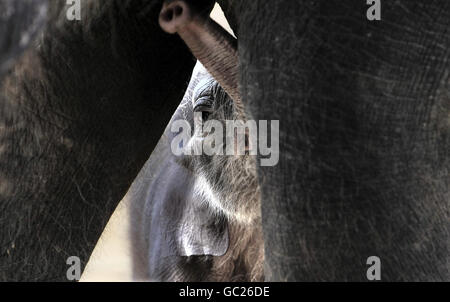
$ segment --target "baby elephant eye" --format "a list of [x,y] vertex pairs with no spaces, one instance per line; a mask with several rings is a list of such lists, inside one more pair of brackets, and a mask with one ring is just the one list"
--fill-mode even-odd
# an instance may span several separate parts
[[204,121],[207,120],[210,115],[213,111],[212,104],[213,103],[210,97],[202,97],[197,100],[196,101],[194,105],[194,112],[201,112],[202,114],[202,118]]

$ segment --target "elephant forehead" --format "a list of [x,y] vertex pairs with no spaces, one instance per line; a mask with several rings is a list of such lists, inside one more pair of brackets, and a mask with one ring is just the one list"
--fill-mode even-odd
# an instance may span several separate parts
[[210,74],[200,62],[197,62],[192,75],[190,83],[188,87],[188,91],[190,91],[191,95],[191,102],[194,103],[197,98],[206,90],[210,88],[214,82],[214,78]]

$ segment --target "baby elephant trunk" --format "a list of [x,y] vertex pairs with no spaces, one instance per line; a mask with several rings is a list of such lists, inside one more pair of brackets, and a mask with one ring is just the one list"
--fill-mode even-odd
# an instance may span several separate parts
[[206,14],[196,7],[184,0],[177,0],[173,1],[165,1],[159,17],[159,23],[163,30],[172,34],[177,33],[185,42],[195,56],[222,87],[233,100],[236,111],[239,116],[243,116],[244,110],[242,103],[238,85],[238,63],[237,40]]

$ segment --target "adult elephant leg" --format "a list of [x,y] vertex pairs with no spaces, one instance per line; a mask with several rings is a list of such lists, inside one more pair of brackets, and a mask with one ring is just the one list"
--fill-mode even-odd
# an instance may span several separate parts
[[81,1],[82,21],[67,21],[66,16],[66,1],[52,1],[48,24],[38,46],[28,50],[0,85],[0,280],[66,280],[67,260],[68,256],[79,256],[83,267],[112,212],[152,151],[183,94],[195,61],[180,39],[166,34],[158,26],[158,15],[161,9],[161,1],[102,1]]
[[263,1],[222,1],[232,19],[237,20],[238,28],[234,28],[239,41],[242,99],[257,120],[280,120],[280,162],[276,167],[261,167],[263,221],[266,251],[266,274],[270,280],[366,280],[366,261],[369,256],[378,256],[381,260],[381,280],[448,280],[449,234],[449,80],[449,2],[444,0],[426,1],[383,1],[381,21],[371,22],[366,19],[366,1],[300,1],[283,0],[275,2]]

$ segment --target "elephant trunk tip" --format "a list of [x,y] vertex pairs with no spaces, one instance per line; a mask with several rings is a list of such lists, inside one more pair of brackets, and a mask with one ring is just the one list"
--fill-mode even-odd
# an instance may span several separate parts
[[159,23],[162,29],[168,33],[172,34],[177,33],[180,29],[185,27],[188,23],[192,21],[193,17],[193,10],[186,2],[181,0],[177,0],[169,3],[164,3],[161,11],[159,17]]

